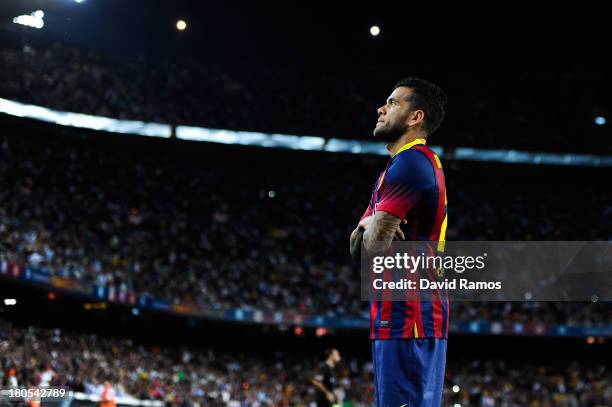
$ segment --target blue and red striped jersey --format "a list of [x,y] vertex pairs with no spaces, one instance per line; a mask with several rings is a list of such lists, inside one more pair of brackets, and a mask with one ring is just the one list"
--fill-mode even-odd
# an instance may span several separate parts
[[[447,204],[444,174],[439,157],[425,145],[425,139],[417,139],[401,148],[390,160],[374,185],[369,205],[362,218],[373,214],[377,211],[384,211],[408,222],[402,226],[406,240],[444,242],[447,220]],[[371,339],[432,338],[447,338],[449,323],[449,303],[446,291],[437,289],[419,290],[405,301],[390,301],[370,299]]]

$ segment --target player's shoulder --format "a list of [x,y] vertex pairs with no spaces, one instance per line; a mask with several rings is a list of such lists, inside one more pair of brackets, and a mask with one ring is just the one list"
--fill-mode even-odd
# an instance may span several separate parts
[[426,152],[419,149],[412,148],[403,151],[394,157],[393,161],[389,167],[387,177],[388,181],[392,182],[407,183],[414,187],[418,186],[421,189],[426,189],[430,187],[434,187],[436,182],[436,177],[434,168],[431,160]]
[[318,369],[319,373],[323,376],[328,375],[331,371],[331,369],[327,363],[323,362],[319,364],[319,368]]
[[413,147],[413,148],[408,149],[401,152],[396,156],[394,158],[391,166],[403,172],[408,171],[422,173],[422,175],[433,174],[433,161],[435,154],[432,150],[426,147],[420,148]]

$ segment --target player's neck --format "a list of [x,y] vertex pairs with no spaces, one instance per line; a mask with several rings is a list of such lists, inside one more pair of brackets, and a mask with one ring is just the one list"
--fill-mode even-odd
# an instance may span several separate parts
[[386,147],[391,156],[394,157],[397,153],[399,149],[405,145],[414,141],[421,138],[426,138],[423,134],[419,132],[411,132],[403,135],[399,137],[396,141],[389,143]]

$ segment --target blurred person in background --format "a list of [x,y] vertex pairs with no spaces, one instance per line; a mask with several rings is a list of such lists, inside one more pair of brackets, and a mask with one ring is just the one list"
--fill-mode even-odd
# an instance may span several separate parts
[[337,402],[337,398],[334,392],[336,380],[335,371],[336,366],[341,360],[341,355],[337,349],[332,349],[327,352],[327,359],[321,366],[315,378],[311,380],[311,382],[317,391],[317,395],[316,402],[318,407],[327,407],[335,405]]
[[115,392],[114,388],[109,381],[105,381],[103,389],[101,395],[100,407],[116,407]]

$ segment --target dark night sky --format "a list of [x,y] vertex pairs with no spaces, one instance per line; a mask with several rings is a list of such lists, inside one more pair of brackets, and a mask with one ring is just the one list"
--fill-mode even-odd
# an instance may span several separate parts
[[[412,2],[400,8],[393,2],[369,2],[362,4],[335,1],[319,2],[210,1],[192,0],[87,0],[77,5],[71,0],[2,0],[0,20],[4,26],[13,26],[9,23],[16,14],[31,12],[39,8],[46,12],[44,29],[35,35],[46,40],[59,40],[117,53],[135,55],[139,54],[176,56],[185,55],[197,57],[255,61],[262,60],[284,64],[308,64],[323,69],[330,67],[346,69],[357,64],[395,65],[404,64],[443,64],[455,66],[462,64],[497,65],[572,62],[578,60],[607,57],[596,52],[596,43],[604,39],[593,20],[586,28],[577,28],[578,21],[576,17],[568,24],[559,18],[544,18],[533,15],[533,11],[516,8],[511,13],[507,10],[481,9],[477,11],[466,10],[460,15],[440,4],[424,7]],[[186,32],[178,33],[173,26],[180,17],[190,24]],[[369,27],[375,24],[381,26],[382,34],[375,38],[369,35]]]

